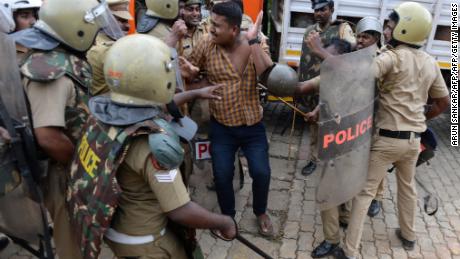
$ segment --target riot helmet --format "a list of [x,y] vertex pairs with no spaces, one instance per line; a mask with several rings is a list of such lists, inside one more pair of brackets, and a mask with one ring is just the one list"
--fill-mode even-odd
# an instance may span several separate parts
[[395,21],[396,25],[392,33],[392,38],[400,42],[420,47],[423,45],[430,34],[432,27],[432,17],[429,11],[419,3],[411,2],[404,2],[395,8],[394,11],[398,17],[398,21]]
[[154,106],[169,103],[172,99],[174,95],[176,86],[176,79],[171,50],[164,42],[150,35],[138,34],[127,36],[119,40],[112,46],[107,54],[104,64],[104,75],[107,83],[111,91],[111,97],[112,101],[119,104],[137,106]]
[[357,34],[368,31],[374,31],[379,33],[382,34],[383,30],[382,25],[378,19],[374,17],[363,17],[358,23],[356,27],[356,34]]
[[11,2],[12,6],[12,11],[15,12],[21,9],[36,9],[40,8],[42,4],[42,0],[15,0]]
[[18,31],[30,28],[35,24],[38,18],[38,10],[42,4],[42,0],[14,0],[10,2],[16,27],[16,31]]
[[112,31],[112,35],[123,34],[118,24],[109,9],[105,1],[99,3],[95,0],[83,0],[79,1],[69,0],[46,0],[40,9],[39,14],[40,18],[34,26],[36,28],[52,37],[67,46],[77,51],[86,51],[91,47],[98,32],[102,27],[106,31]]
[[147,7],[147,11],[146,13],[147,15],[163,19],[174,19],[178,16],[179,12],[179,0],[146,0],[145,2]]

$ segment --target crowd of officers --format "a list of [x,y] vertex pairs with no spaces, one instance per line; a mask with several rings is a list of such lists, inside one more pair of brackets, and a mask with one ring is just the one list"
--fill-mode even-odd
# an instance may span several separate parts
[[[234,190],[232,183],[236,152],[241,149],[248,162],[249,172],[252,178],[253,208],[260,235],[273,236],[273,227],[267,212],[270,175],[267,138],[262,120],[263,112],[257,88],[258,78],[263,78],[275,66],[269,55],[266,37],[260,32],[262,13],[255,22],[243,13],[243,3],[239,0],[215,0],[208,3],[209,16],[203,17],[201,0],[148,0],[136,2],[137,34],[123,37],[130,30],[129,21],[134,19],[128,10],[129,0],[107,0],[108,6],[94,0],[25,0],[12,2],[12,14],[16,28],[9,32],[16,41],[18,63],[30,108],[36,142],[49,159],[48,173],[42,183],[45,194],[45,203],[54,223],[53,236],[59,258],[83,258],[81,247],[70,220],[73,209],[65,205],[70,200],[69,178],[80,171],[97,174],[109,169],[106,164],[117,162],[116,176],[121,192],[111,225],[103,238],[118,258],[186,258],[187,254],[177,236],[168,230],[168,220],[193,228],[211,229],[223,238],[232,239],[237,233]],[[399,228],[397,235],[406,250],[412,250],[416,239],[414,228],[416,208],[415,167],[420,147],[420,134],[426,130],[426,121],[443,112],[449,104],[448,90],[434,59],[420,49],[431,31],[431,14],[419,4],[406,2],[395,8],[384,27],[376,18],[365,17],[355,26],[343,20],[333,21],[334,0],[316,0],[311,3],[316,23],[306,28],[295,92],[297,98],[302,98],[309,111],[304,119],[310,123],[311,148],[310,159],[301,173],[306,176],[314,172],[319,161],[317,153],[318,90],[320,86],[320,65],[323,59],[376,45],[379,49],[375,59],[375,75],[378,80],[379,106],[375,120],[376,133],[372,140],[368,178],[363,189],[353,200],[332,209],[321,211],[324,240],[311,254],[314,259],[333,255],[338,258],[354,258],[358,256],[365,215],[374,216],[379,213],[387,168],[393,164],[397,169]],[[177,170],[191,171],[185,165],[190,150],[184,140],[188,138],[168,122],[179,113],[189,114],[193,109],[208,124],[214,182],[221,214],[212,213],[190,200],[184,180],[188,177]],[[118,139],[112,136],[114,131],[125,133],[123,145],[129,146],[120,156],[109,157],[109,150],[94,150],[92,162],[81,158],[84,142],[90,147],[98,146],[93,141],[111,146]],[[99,13],[89,12],[100,6],[107,6],[111,15],[101,22]],[[16,33],[23,30],[38,37],[36,41],[28,41]],[[346,236],[340,248],[340,227],[346,228]],[[96,166],[96,159],[106,162]],[[7,133],[2,131],[2,137],[8,139]],[[91,136],[105,136],[98,140]],[[70,66],[61,60],[70,60]]]

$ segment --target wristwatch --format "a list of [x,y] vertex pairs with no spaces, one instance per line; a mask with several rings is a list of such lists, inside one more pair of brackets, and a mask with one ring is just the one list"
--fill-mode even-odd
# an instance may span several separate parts
[[250,45],[256,44],[260,44],[261,42],[259,38],[260,37],[256,37],[256,38],[249,40],[248,43]]

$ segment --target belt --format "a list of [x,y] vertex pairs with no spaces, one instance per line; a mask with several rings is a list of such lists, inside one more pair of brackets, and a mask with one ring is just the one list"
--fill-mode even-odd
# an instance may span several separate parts
[[420,138],[421,134],[421,133],[409,131],[394,131],[383,129],[379,129],[379,135],[382,136],[391,138],[402,139],[409,139],[411,138],[411,134],[413,133],[415,138]]
[[135,245],[144,244],[152,242],[157,238],[161,237],[165,234],[166,230],[165,228],[160,231],[156,238],[155,237],[154,235],[134,236],[127,235],[119,232],[113,229],[114,228],[110,228],[105,232],[105,237],[110,240],[117,243],[129,245]]

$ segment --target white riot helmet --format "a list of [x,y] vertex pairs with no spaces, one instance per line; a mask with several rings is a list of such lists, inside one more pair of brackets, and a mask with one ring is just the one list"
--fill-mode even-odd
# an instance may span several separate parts
[[374,17],[363,17],[358,23],[356,27],[356,34],[359,34],[363,32],[370,31],[374,31],[380,33],[381,35],[383,31],[383,27],[382,25],[378,19]]
[[12,3],[12,11],[14,12],[21,9],[32,9],[36,8],[36,9],[40,8],[42,4],[42,0],[13,0]]

